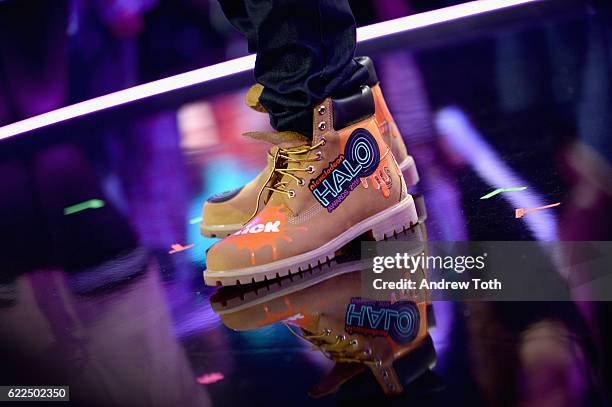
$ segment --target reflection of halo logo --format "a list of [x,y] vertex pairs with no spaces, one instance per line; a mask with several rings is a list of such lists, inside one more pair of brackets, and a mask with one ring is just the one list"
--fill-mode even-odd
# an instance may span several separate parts
[[397,318],[395,324],[391,324],[389,332],[390,336],[399,343],[407,343],[412,341],[418,333],[420,322],[420,317],[418,309],[414,303],[408,302],[400,302],[393,305],[399,305],[394,307],[398,312]]
[[414,302],[408,301],[404,301],[391,303],[387,301],[364,301],[359,298],[352,298],[350,303],[347,308],[345,319],[345,330],[350,334],[357,334],[375,336],[389,337],[398,343],[403,344],[411,342],[417,337],[420,327],[421,321],[418,307]]
[[363,128],[359,128],[354,130],[349,138],[345,147],[345,155],[346,159],[353,163],[361,165],[362,167],[361,171],[359,171],[359,177],[366,177],[372,174],[376,169],[380,162],[380,153],[378,145],[376,141],[370,132]]

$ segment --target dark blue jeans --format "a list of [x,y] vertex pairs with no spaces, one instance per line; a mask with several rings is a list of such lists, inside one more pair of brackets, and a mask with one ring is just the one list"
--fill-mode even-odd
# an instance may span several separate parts
[[250,52],[257,52],[255,79],[266,88],[259,100],[269,113],[271,126],[280,131],[296,131],[310,137],[312,133],[312,109],[315,104],[330,96],[340,96],[351,93],[367,82],[368,70],[353,59],[356,43],[356,23],[347,0],[219,0],[224,12],[233,25],[247,37]]

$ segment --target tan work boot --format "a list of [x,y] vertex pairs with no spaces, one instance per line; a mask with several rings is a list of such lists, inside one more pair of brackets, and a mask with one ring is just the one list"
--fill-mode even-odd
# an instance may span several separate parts
[[257,202],[263,196],[267,205],[260,211],[256,208],[252,219],[241,230],[212,246],[207,255],[207,269],[203,278],[208,285],[230,285],[260,281],[299,272],[327,261],[335,256],[336,251],[352,240],[369,231],[376,241],[406,229],[418,222],[414,201],[407,191],[403,176],[393,155],[383,139],[374,116],[374,103],[371,89],[365,85],[359,93],[340,99],[327,99],[314,108],[314,128],[312,142],[297,147],[280,145],[275,153],[275,166],[267,182],[257,196]]
[[[401,394],[403,385],[426,372],[435,363],[435,351],[428,336],[428,319],[425,300],[428,296],[426,290],[395,290],[386,293],[389,301],[372,301],[362,298],[361,261],[344,264],[335,264],[318,267],[294,280],[284,279],[268,286],[258,284],[259,289],[255,290],[249,286],[223,288],[211,297],[211,306],[228,328],[239,331],[255,330],[277,323],[284,323],[291,332],[313,344],[314,348],[335,362],[334,368],[309,392],[312,397],[320,397],[337,391],[341,385],[369,368],[386,395]],[[399,374],[395,368],[399,362],[410,365]]]
[[[268,152],[268,162],[266,168],[252,181],[243,187],[216,195],[208,199],[203,206],[200,230],[203,235],[210,237],[225,237],[234,233],[243,227],[258,204],[257,199],[257,193],[267,179],[272,170],[271,159],[274,155],[273,148]],[[372,61],[369,57],[357,57],[357,61],[368,68],[369,76],[367,85],[371,87],[374,98],[375,108],[375,117],[384,140],[391,150],[405,176],[405,180],[408,187],[414,186],[419,180],[418,174],[414,160],[407,152],[404,142],[385,102]],[[259,102],[259,97],[264,88],[258,84],[250,88],[246,96],[246,104],[254,110],[265,113],[265,109]],[[277,140],[264,139],[273,144],[278,144]],[[259,207],[264,208],[260,201]]]

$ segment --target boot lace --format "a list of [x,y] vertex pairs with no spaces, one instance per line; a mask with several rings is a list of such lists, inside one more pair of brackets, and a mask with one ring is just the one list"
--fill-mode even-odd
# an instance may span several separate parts
[[[295,197],[295,190],[287,189],[291,181],[281,181],[286,176],[295,181],[300,186],[304,185],[305,180],[294,173],[308,173],[312,174],[315,168],[311,165],[305,168],[301,167],[305,163],[318,161],[322,158],[320,152],[314,157],[308,158],[303,156],[325,144],[325,139],[322,139],[311,146],[302,146],[287,148],[279,147],[273,156],[274,166],[262,188],[260,189],[257,200],[257,204],[254,211],[246,223],[250,222],[256,215],[259,212],[261,197],[264,191],[268,189],[272,193],[279,193],[284,194],[291,198]],[[298,163],[301,165],[294,168],[288,168],[290,163]],[[267,186],[272,178],[279,180],[271,186]]]
[[331,329],[325,329],[318,333],[311,333],[302,329],[300,334],[288,324],[285,325],[293,335],[309,342],[313,345],[313,350],[317,350],[321,352],[329,358],[339,362],[358,363],[362,363],[371,359],[371,352],[365,351],[359,348],[359,342],[355,339],[348,340],[345,334],[335,336],[335,341],[329,337],[332,333]]

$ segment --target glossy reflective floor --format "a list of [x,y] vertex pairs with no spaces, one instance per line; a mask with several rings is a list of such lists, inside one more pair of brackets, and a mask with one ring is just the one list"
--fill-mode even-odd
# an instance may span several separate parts
[[[242,131],[265,128],[267,118],[242,106],[242,89],[168,111],[116,123],[106,118],[88,130],[17,147],[3,154],[0,166],[3,271],[0,283],[0,384],[41,384],[70,385],[72,399],[88,405],[330,405],[342,404],[439,405],[578,406],[607,405],[611,387],[609,303],[569,302],[434,302],[428,311],[422,298],[419,319],[429,331],[415,346],[400,344],[389,338],[355,334],[357,344],[334,342],[342,334],[346,309],[361,292],[358,250],[353,246],[333,262],[311,272],[263,285],[219,289],[202,284],[206,250],[215,240],[200,237],[198,227],[201,204],[208,195],[248,183],[264,166],[266,146],[240,138]],[[422,179],[415,191],[419,203],[420,225],[396,238],[402,240],[611,240],[612,160],[610,70],[612,33],[606,14],[595,9],[585,13],[477,32],[460,40],[448,39],[412,49],[399,49],[374,56],[384,93],[416,163]],[[106,204],[65,216],[64,208],[93,198]],[[366,364],[346,362],[368,354],[386,354],[384,375],[374,359]],[[526,190],[485,199],[479,197],[497,188],[527,186]],[[559,202],[559,206],[515,219],[516,208],[532,208]],[[333,328],[327,344],[314,336]],[[401,394],[388,398],[391,382]],[[192,247],[169,254],[175,244]],[[404,301],[400,293],[389,304]]]

